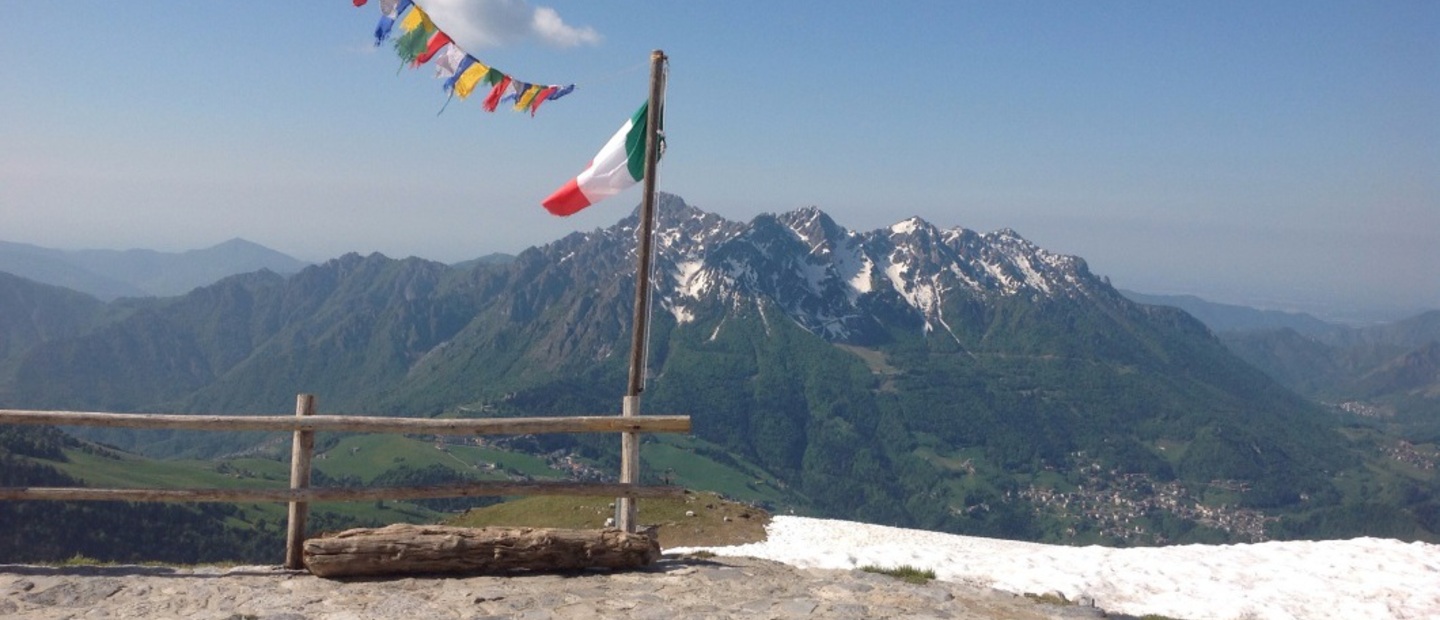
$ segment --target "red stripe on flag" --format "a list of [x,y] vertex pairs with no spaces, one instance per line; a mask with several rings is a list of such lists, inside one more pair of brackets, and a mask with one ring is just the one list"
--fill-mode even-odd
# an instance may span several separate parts
[[576,179],[573,178],[541,203],[545,209],[556,216],[569,216],[591,205],[588,198],[581,192]]

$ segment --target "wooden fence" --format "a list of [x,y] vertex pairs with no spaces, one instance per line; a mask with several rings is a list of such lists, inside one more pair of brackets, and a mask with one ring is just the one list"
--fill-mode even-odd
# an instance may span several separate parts
[[[0,500],[98,500],[199,502],[238,502],[257,501],[289,503],[285,565],[289,569],[304,568],[301,553],[310,502],[424,499],[450,497],[541,495],[556,495],[642,498],[679,497],[684,489],[670,486],[644,486],[633,483],[587,483],[556,481],[488,481],[449,485],[376,488],[310,488],[314,435],[316,431],[451,435],[482,435],[620,432],[638,447],[638,433],[689,433],[690,416],[577,416],[473,419],[442,419],[339,415],[315,415],[315,396],[302,393],[297,396],[295,416],[235,416],[18,410],[0,410],[0,424],[16,424],[222,431],[293,431],[290,489],[114,489],[92,488],[0,488]],[[622,471],[638,471],[638,455],[622,452]],[[633,532],[634,523],[623,523],[623,527]]]

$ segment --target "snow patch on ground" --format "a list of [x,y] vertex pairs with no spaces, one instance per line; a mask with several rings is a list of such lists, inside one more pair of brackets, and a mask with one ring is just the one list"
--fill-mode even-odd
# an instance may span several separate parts
[[[1154,614],[1187,619],[1329,619],[1440,618],[1440,545],[1371,538],[1336,541],[1295,541],[1216,546],[1191,545],[1151,548],[1070,547],[945,534],[842,521],[778,515],[767,528],[767,542],[707,549],[718,555],[758,557],[806,568],[852,569],[867,565],[890,567],[906,565],[933,570],[938,579],[977,584],[1014,593],[1060,593],[1072,601],[1089,599],[1105,611],[1135,615]],[[671,549],[666,552],[686,553],[697,549]]]

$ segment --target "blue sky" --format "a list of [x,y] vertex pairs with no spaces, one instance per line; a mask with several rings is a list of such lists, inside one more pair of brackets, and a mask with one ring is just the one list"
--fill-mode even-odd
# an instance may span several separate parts
[[311,261],[352,251],[453,261],[542,244],[574,231],[607,227],[639,201],[638,187],[568,219],[550,216],[537,203],[581,168],[645,97],[649,51],[663,48],[671,59],[666,121],[669,149],[659,172],[660,188],[732,220],[817,205],[849,229],[872,230],[916,214],[943,228],[1012,229],[1049,250],[1080,256],[1122,288],[1325,313],[1397,314],[1440,306],[1440,10],[1433,1],[1301,2],[541,2],[421,0],[475,57],[528,82],[578,84],[575,93],[529,114],[481,111],[477,97],[448,105],[431,68],[401,70],[391,47],[370,45],[379,0],[359,9],[342,0],[297,3],[75,1],[10,4],[10,32],[0,40],[0,239],[53,247],[186,250],[240,236]]

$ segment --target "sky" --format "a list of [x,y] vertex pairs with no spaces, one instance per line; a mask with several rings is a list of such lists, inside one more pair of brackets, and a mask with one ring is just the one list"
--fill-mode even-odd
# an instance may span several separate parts
[[[964,536],[841,521],[777,515],[766,527],[767,539],[760,543],[706,549],[718,555],[756,557],[808,568],[851,570],[867,566],[894,568],[904,566],[933,571],[937,579],[978,585],[1016,594],[1060,594],[1070,601],[1089,601],[1106,612],[1204,620],[1325,620],[1440,618],[1440,545],[1376,538],[1318,541],[1274,541],[1252,544],[1118,548],[1061,546]],[[688,554],[698,549],[677,548],[666,553]]]
[[530,114],[482,111],[479,96],[448,102],[430,66],[403,69],[390,44],[372,44],[379,0],[358,8],[344,0],[285,3],[71,0],[7,5],[10,30],[0,43],[0,240],[66,249],[197,250],[238,236],[312,262],[354,251],[451,262],[548,243],[572,232],[608,227],[631,212],[641,198],[638,187],[568,218],[551,216],[538,203],[579,171],[646,98],[650,51],[663,49],[670,59],[666,97],[667,151],[656,179],[661,190],[734,221],[816,205],[848,229],[868,232],[917,215],[941,228],[1010,229],[1050,251],[1079,256],[1119,288],[1360,320],[1394,319],[1440,306],[1440,18],[1440,3],[1424,0],[1330,2],[966,1],[624,2],[493,0],[418,0],[469,54],[523,81],[577,85],[573,93]]

